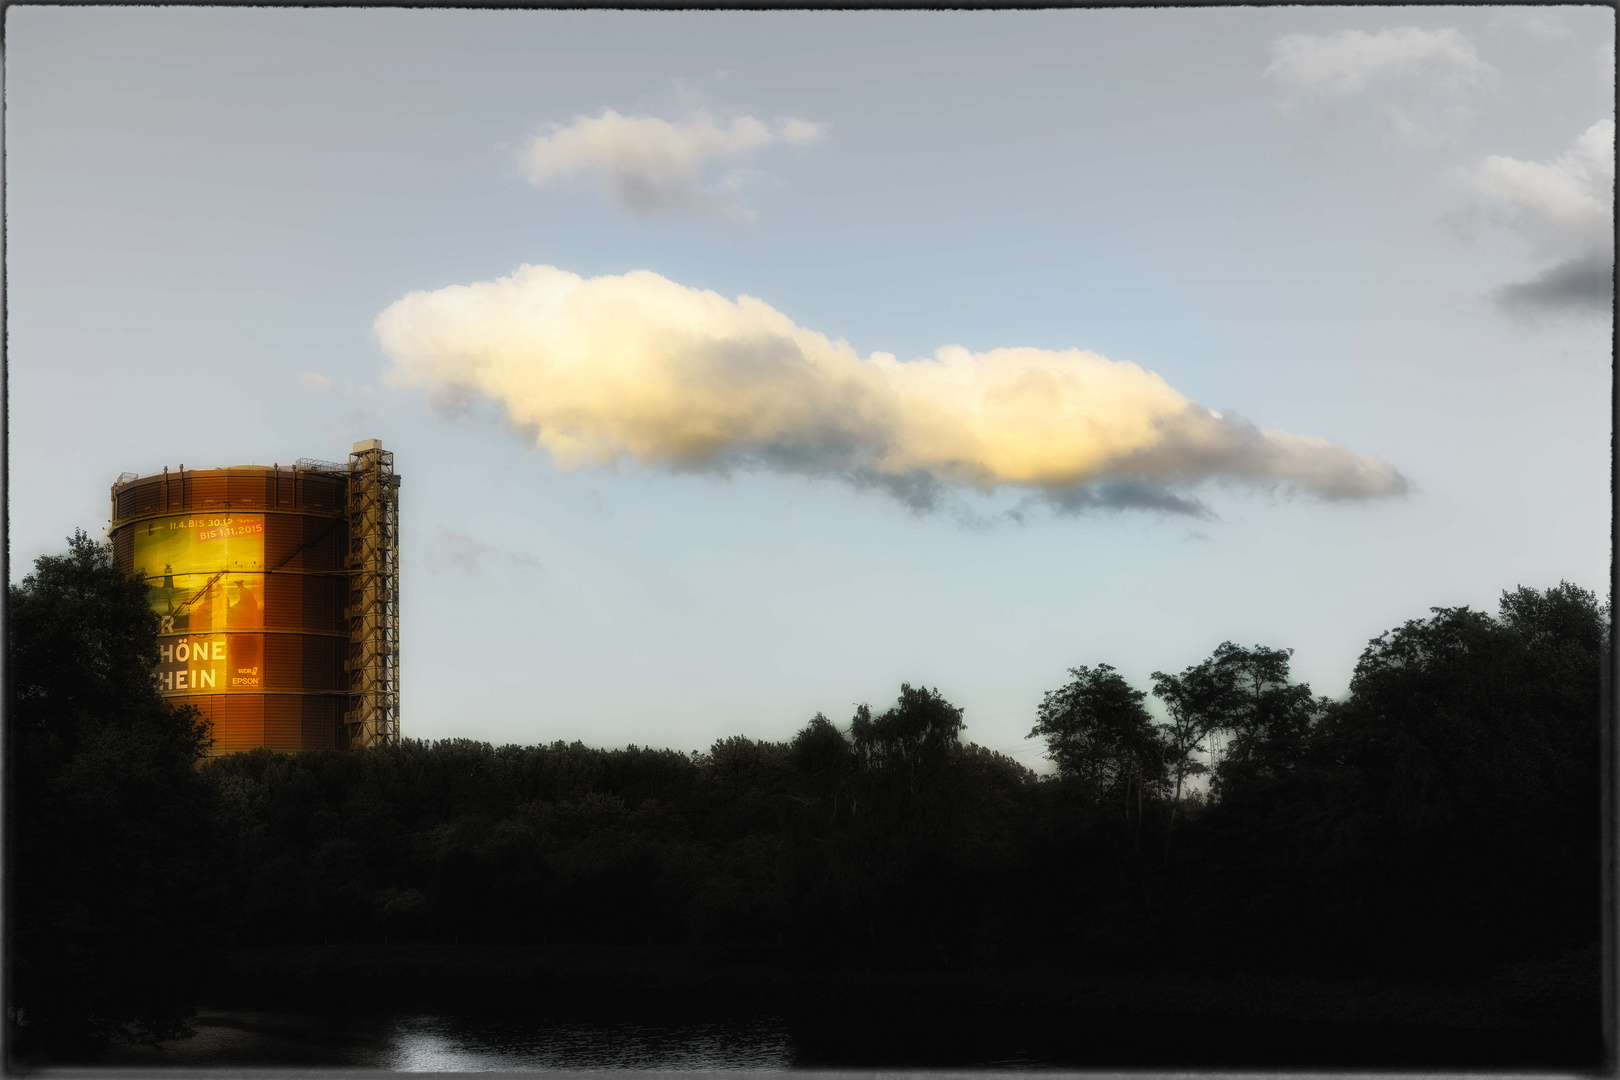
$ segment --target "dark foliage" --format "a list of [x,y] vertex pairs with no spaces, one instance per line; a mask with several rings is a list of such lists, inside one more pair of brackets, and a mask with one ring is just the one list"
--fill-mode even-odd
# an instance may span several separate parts
[[[190,956],[206,904],[232,918],[221,937],[238,947],[355,942],[687,944],[709,963],[926,969],[1053,967],[1069,971],[1213,970],[1474,979],[1495,975],[1571,1008],[1596,1008],[1596,965],[1581,959],[1599,936],[1599,677],[1609,655],[1609,606],[1573,586],[1505,593],[1499,615],[1440,608],[1369,643],[1345,700],[1330,703],[1291,679],[1288,650],[1222,644],[1206,661],[1153,680],[1164,718],[1156,721],[1144,694],[1106,664],[1075,668],[1036,714],[1057,773],[1043,780],[1007,756],[961,741],[964,716],[935,690],[906,686],[882,713],[860,705],[844,730],[819,714],[785,744],[732,736],[702,752],[415,741],[364,752],[244,753],[189,767],[200,737],[185,714],[168,711],[149,689],[150,637],[140,593],[81,543],[14,591],[12,768],[28,762],[12,844],[44,875],[21,890],[18,986],[37,986],[30,1010],[134,991],[103,979],[87,991],[91,946]],[[94,1005],[96,1019],[148,1036],[175,1030],[187,974],[171,964],[148,999],[170,1011]],[[140,916],[102,904],[113,879],[145,890]],[[50,585],[69,565],[95,588]],[[216,834],[222,854],[199,862]]]
[[144,584],[119,572],[106,548],[92,543],[81,531],[63,556],[40,558],[33,573],[9,589],[6,814],[9,1048],[15,1061],[46,1055],[59,1059],[87,1054],[112,1041],[152,1041],[184,1034],[191,1000],[218,936],[217,913],[225,908],[230,882],[217,875],[218,842],[211,807],[212,787],[194,768],[208,741],[194,711],[172,709],[157,693],[154,681],[156,619],[147,604]]
[[1600,921],[1600,674],[1609,657],[1609,610],[1591,595],[1566,584],[1541,594],[1524,588],[1504,595],[1499,619],[1465,609],[1438,609],[1370,642],[1357,667],[1346,701],[1317,704],[1315,718],[1287,722],[1280,754],[1258,739],[1237,769],[1221,763],[1228,789],[1197,824],[1198,841],[1188,846],[1180,922],[1193,937],[1218,945],[1208,953],[1217,962],[1288,968],[1307,961],[1341,970],[1473,975],[1533,956],[1550,956],[1597,940]]
[[1069,684],[1045,696],[1033,735],[1044,737],[1059,771],[1044,781],[1007,757],[961,741],[962,714],[934,690],[905,685],[890,709],[858,708],[844,731],[819,714],[785,745],[732,736],[703,753],[416,742],[363,754],[241,755],[210,762],[205,770],[235,843],[243,943],[392,939],[499,942],[691,943],[722,957],[783,963],[943,967],[1058,961],[1068,964],[1468,976],[1532,958],[1554,958],[1597,939],[1599,673],[1608,649],[1608,609],[1568,585],[1505,594],[1499,616],[1446,608],[1371,642],[1345,701],[1327,702],[1290,678],[1288,650],[1222,644],[1206,661],[1153,682],[1167,718],[1156,723],[1142,693],[1106,664],[1073,669]]

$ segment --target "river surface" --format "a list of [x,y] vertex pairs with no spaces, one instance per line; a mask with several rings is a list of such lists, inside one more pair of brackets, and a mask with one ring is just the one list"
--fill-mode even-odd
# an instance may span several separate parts
[[808,1068],[1151,1069],[1226,1068],[1528,1068],[1578,1065],[1587,1056],[1573,1046],[1482,1031],[1442,1031],[1347,1025],[988,1014],[875,1016],[855,1014],[735,1015],[707,1020],[626,1018],[524,1012],[464,1014],[428,1012],[338,1016],[243,1010],[208,1010],[195,1019],[196,1036],[154,1048],[117,1049],[101,1062],[102,1066],[195,1068],[274,1067],[301,1069],[354,1068],[422,1072],[624,1069],[771,1071]]
[[440,1072],[568,1069],[779,1070],[793,1066],[792,1043],[784,1020],[751,1018],[710,1022],[659,1023],[536,1016],[462,1016],[427,1013],[392,1016],[333,1018],[282,1012],[205,1011],[194,1021],[195,1037],[163,1044],[159,1050],[117,1050],[103,1063],[214,1067],[261,1066],[380,1069],[398,1072]]

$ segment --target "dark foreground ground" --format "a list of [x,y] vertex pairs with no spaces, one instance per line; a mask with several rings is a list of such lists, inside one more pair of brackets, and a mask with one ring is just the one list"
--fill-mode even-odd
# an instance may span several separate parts
[[[1487,979],[1465,982],[1316,981],[1283,977],[1235,977],[1157,972],[1079,974],[1054,970],[890,972],[786,969],[746,955],[706,953],[683,947],[380,945],[275,948],[239,952],[213,982],[207,1002],[211,1009],[299,1013],[306,1016],[401,1015],[428,1011],[517,1026],[567,1018],[588,1024],[615,1018],[675,1028],[770,1017],[788,1033],[791,1064],[804,1067],[982,1067],[1017,1061],[1040,1068],[1363,1068],[1600,1070],[1605,1058],[1594,979],[1596,952],[1573,953],[1559,961],[1506,969]],[[318,1049],[302,1063],[321,1064]]]

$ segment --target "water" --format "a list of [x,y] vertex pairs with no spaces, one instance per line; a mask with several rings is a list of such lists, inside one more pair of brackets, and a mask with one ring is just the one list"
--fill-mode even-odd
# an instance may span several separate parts
[[542,1069],[781,1070],[792,1065],[792,1042],[784,1019],[663,1025],[629,1022],[554,1021],[524,1025],[428,1015],[401,1021],[394,1026],[388,1067],[396,1071],[462,1071]]
[[198,1035],[153,1048],[118,1048],[100,1063],[105,1066],[364,1068],[401,1072],[430,1072],[627,1069],[670,1071],[777,1071],[808,1068],[1142,1069],[1299,1068],[1423,1069],[1580,1068],[1597,1058],[1597,1043],[1500,1031],[1198,1018],[1095,1016],[1065,1012],[917,1010],[901,1013],[830,1007],[784,1015],[644,1014],[634,1017],[546,1012],[469,1013],[421,1012],[341,1016],[241,1010],[206,1010],[194,1022]]
[[247,1011],[204,1011],[194,1022],[197,1036],[164,1044],[159,1050],[119,1048],[103,1064],[220,1067],[255,1066],[367,1068],[401,1072],[459,1072],[570,1069],[733,1070],[779,1071],[794,1066],[793,1046],[785,1018],[753,1018],[671,1023],[519,1015],[477,1016],[427,1013],[392,1016],[331,1018],[303,1014]]

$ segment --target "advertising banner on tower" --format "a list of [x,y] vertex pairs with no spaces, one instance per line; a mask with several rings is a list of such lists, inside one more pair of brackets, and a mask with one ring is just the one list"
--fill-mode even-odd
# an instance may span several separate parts
[[159,662],[155,671],[160,690],[166,693],[215,693],[231,690],[262,690],[264,686],[263,661],[264,646],[262,634],[190,634],[159,638]]
[[264,514],[190,514],[146,521],[134,529],[134,564],[145,576],[150,604],[159,617],[159,661],[155,675],[164,694],[217,693],[232,690],[263,690],[263,635],[223,632],[263,628]]
[[263,628],[264,514],[194,514],[149,520],[134,531],[134,562],[147,579],[151,605],[161,618],[160,635]]

